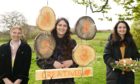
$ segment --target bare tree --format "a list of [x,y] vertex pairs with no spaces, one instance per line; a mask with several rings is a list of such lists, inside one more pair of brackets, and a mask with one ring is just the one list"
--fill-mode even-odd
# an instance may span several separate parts
[[103,12],[107,10],[105,9],[110,9],[109,4],[108,6],[108,1],[110,0],[73,0],[74,2],[78,4],[85,5],[86,7],[90,7],[90,8],[92,12],[92,13],[99,12]]
[[[108,13],[108,10],[112,9],[111,8],[108,3],[110,1],[108,0],[73,0],[75,3],[86,6],[86,13],[87,11],[88,6],[89,7],[92,13],[101,13],[104,15],[102,16],[106,18],[106,19],[111,21],[112,19],[112,18],[104,16],[105,13]],[[101,20],[104,18],[99,18]]]
[[[121,13],[121,12],[114,14],[117,15],[119,20],[134,20],[132,19],[136,20],[140,20],[139,18],[140,16],[139,9],[140,11],[140,7],[139,3],[140,5],[140,0],[73,0],[74,2],[81,5],[86,5],[84,6],[89,7],[92,13],[98,13],[96,12],[104,14],[103,15],[103,16],[108,13],[109,10],[113,8],[110,7],[109,1],[115,2],[118,6],[121,6],[124,10],[126,12]],[[111,16],[105,16],[106,19],[110,21],[112,20]],[[103,20],[103,18],[98,18],[101,20]]]
[[26,24],[26,20],[24,16],[20,13],[16,11],[12,11],[14,12],[9,12],[2,15],[1,16],[0,22],[6,30],[6,28],[9,29],[12,27],[16,25],[20,26],[24,26]]

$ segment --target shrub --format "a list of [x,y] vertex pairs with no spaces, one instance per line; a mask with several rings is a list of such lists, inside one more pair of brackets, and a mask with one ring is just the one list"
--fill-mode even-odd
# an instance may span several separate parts
[[139,40],[140,36],[140,20],[136,21],[134,21],[132,25],[132,34],[136,44],[139,49],[140,49],[140,38]]

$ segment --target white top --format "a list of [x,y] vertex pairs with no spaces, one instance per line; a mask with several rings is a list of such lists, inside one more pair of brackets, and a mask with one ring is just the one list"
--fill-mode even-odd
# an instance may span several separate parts
[[12,68],[14,65],[14,63],[17,51],[21,43],[21,40],[17,41],[12,41],[11,39],[10,44],[11,50],[12,62]]

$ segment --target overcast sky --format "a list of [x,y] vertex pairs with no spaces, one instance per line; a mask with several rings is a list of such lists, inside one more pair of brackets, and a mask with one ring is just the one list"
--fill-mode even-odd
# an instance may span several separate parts
[[[68,19],[70,23],[70,25],[73,29],[75,24],[79,18],[86,15],[85,10],[86,9],[85,6],[80,6],[82,5],[76,4],[72,1],[74,0],[1,0],[0,3],[0,15],[3,14],[5,14],[7,12],[17,11],[23,14],[27,20],[27,23],[31,25],[36,25],[36,20],[39,14],[40,9],[45,6],[47,6],[47,2],[48,2],[48,6],[52,8],[54,11],[56,15],[56,18],[60,17],[64,17]],[[92,18],[95,22],[98,30],[99,29],[112,29],[115,24],[117,21],[116,17],[114,13],[117,12],[121,12],[120,8],[116,7],[115,8],[114,3],[110,2],[110,4],[114,6],[114,7],[114,8],[110,13],[109,15],[113,17],[113,21],[111,22],[104,20],[106,21],[101,21],[96,18],[102,17],[102,15],[97,13],[95,14],[91,13],[90,9],[88,7],[87,14],[88,16],[92,17]]]

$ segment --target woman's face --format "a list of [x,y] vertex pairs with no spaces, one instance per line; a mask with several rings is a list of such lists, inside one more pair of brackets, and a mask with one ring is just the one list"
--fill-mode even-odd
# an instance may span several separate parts
[[126,25],[123,23],[119,23],[117,29],[117,31],[120,36],[124,36],[126,34],[127,30]]
[[22,31],[18,28],[15,28],[10,30],[10,35],[12,40],[16,41],[20,40],[20,39],[22,35]]
[[63,20],[62,20],[59,22],[58,23],[56,27],[58,37],[63,37],[67,31],[67,27],[68,29],[66,22]]

